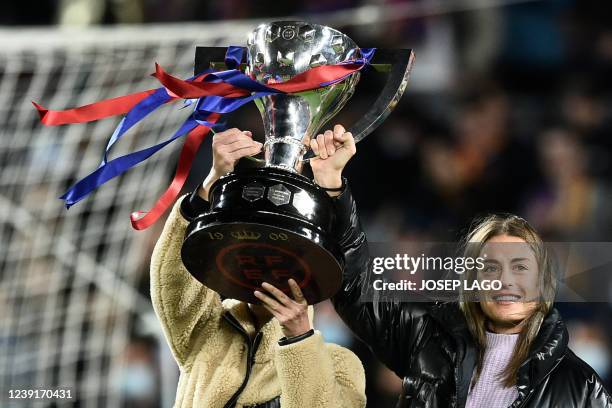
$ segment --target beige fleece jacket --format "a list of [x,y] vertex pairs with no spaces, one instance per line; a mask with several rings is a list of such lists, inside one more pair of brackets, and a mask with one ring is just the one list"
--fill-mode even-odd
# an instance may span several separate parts
[[[166,338],[180,369],[175,407],[222,407],[240,387],[246,375],[248,347],[245,338],[223,318],[223,313],[231,313],[253,339],[255,329],[247,304],[236,300],[227,299],[222,302],[218,294],[193,278],[181,262],[180,250],[188,222],[180,215],[180,199],[172,210],[153,252],[151,263],[151,295],[155,311],[160,321]],[[262,339],[255,355],[251,374],[247,384],[237,401],[236,408],[246,407],[268,401],[280,395],[282,408],[310,408],[365,407],[365,378],[362,363],[351,351],[337,345],[324,343],[320,332],[301,341],[281,347],[276,343],[282,336],[281,328],[275,318],[262,327]]]

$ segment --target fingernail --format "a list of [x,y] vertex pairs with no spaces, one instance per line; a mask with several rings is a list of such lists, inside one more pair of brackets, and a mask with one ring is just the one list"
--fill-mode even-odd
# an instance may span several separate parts
[[242,132],[250,136],[252,135],[252,132],[247,130],[248,131],[244,131]]

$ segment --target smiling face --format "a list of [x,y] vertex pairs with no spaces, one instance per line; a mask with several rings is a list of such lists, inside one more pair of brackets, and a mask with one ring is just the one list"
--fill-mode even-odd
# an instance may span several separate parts
[[532,248],[524,239],[506,234],[494,236],[487,240],[482,248],[481,256],[485,258],[484,267],[478,271],[478,280],[500,280],[502,284],[502,289],[480,292],[485,297],[480,302],[481,309],[489,322],[490,329],[496,332],[503,332],[507,333],[520,331],[521,323],[534,312],[539,300],[539,266]]

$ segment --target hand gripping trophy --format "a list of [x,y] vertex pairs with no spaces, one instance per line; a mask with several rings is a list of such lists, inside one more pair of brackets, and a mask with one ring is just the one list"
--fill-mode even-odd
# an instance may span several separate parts
[[[264,160],[259,160],[259,167],[236,170],[219,179],[209,191],[210,210],[198,216],[188,227],[182,249],[183,262],[192,275],[207,286],[225,296],[257,304],[253,291],[265,281],[288,292],[287,280],[292,277],[299,285],[310,305],[330,297],[340,288],[343,258],[330,232],[334,217],[330,195],[302,173],[304,163],[308,162],[308,146],[321,127],[339,112],[353,94],[361,75],[361,71],[356,71],[339,80],[308,91],[267,95],[254,100],[262,116],[265,131]],[[260,25],[248,36],[246,74],[261,84],[281,83],[306,74],[313,68],[367,61],[369,67],[388,74],[387,82],[369,111],[349,130],[358,142],[374,130],[394,108],[405,90],[414,57],[411,49],[377,50],[361,49],[346,35],[330,27],[297,21],[282,21]],[[210,68],[224,58],[225,48],[198,47],[196,54],[196,73]]]

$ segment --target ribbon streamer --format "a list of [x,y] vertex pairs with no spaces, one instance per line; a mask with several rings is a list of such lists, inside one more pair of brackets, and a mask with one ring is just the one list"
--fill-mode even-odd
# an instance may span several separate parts
[[[243,47],[228,47],[225,59],[228,70],[218,72],[206,71],[186,80],[179,79],[167,73],[157,64],[154,75],[163,87],[105,100],[62,111],[49,110],[34,102],[42,124],[49,126],[89,122],[121,114],[125,115],[107,142],[101,163],[97,169],[76,183],[61,197],[68,208],[84,198],[97,188],[111,179],[124,173],[132,167],[147,159],[169,144],[186,135],[173,181],[149,212],[136,211],[130,215],[133,228],[140,230],[147,228],[166,212],[178,196],[188,176],[192,162],[199,147],[211,128],[219,128],[218,121],[222,114],[232,112],[248,102],[267,95],[304,92],[339,82],[368,65],[374,53],[375,49],[361,49],[363,58],[347,61],[334,65],[326,65],[312,68],[284,82],[264,84],[257,82],[239,70],[243,52]],[[158,108],[177,99],[185,100],[185,106],[194,104],[193,112],[175,133],[168,139],[155,145],[108,161],[109,152],[128,130]]]
[[135,105],[148,96],[156,91],[154,88],[146,91],[131,94],[94,103],[71,109],[60,111],[49,110],[38,104],[36,102],[32,102],[36,108],[40,116],[41,123],[48,126],[90,122],[111,116],[127,113]]

